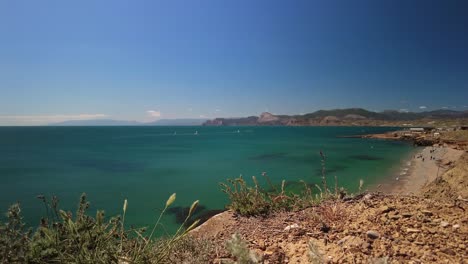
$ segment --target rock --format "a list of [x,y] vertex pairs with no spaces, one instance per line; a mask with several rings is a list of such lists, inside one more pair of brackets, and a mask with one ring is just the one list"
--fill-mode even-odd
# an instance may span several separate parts
[[397,220],[401,218],[401,216],[399,215],[391,215],[389,218],[393,220]]
[[291,224],[293,225],[286,226],[284,229],[284,231],[288,231],[295,228],[299,228],[299,225],[297,224]]
[[458,224],[456,224],[451,227],[455,230],[460,228],[460,225]]
[[417,233],[422,232],[418,229],[410,228],[407,228],[406,232],[409,233]]
[[440,251],[446,254],[454,256],[456,254],[454,250],[453,252],[453,250],[449,248],[444,248],[446,249],[443,249]]
[[441,221],[440,226],[442,227],[446,227],[450,224],[449,223],[445,221]]
[[393,207],[386,206],[382,206],[380,209],[380,213],[382,214],[387,213],[394,210],[396,209]]
[[259,123],[274,122],[279,120],[279,118],[270,113],[266,112],[265,112],[261,114],[258,120]]
[[373,240],[379,238],[380,236],[380,235],[377,231],[371,230],[370,230],[366,232],[367,237]]
[[431,211],[425,210],[420,211],[425,215],[428,216],[432,216],[433,214]]
[[406,213],[402,213],[402,216],[406,218],[408,218],[412,216],[414,214],[412,214],[408,212],[404,212]]

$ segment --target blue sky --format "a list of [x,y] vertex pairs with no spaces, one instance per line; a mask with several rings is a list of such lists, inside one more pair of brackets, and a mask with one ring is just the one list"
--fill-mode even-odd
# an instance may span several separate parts
[[264,111],[285,114],[295,114],[330,108],[362,107],[370,110],[405,109],[416,111],[446,108],[468,111],[468,1],[333,1],[254,1],[250,0],[222,1],[103,1],[45,1],[0,0],[0,125],[41,124],[70,119],[109,118],[113,119],[147,121],[162,118],[222,117],[256,115]]

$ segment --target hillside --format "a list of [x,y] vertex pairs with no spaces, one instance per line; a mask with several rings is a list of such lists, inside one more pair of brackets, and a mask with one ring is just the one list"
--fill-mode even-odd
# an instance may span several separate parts
[[207,121],[202,125],[211,126],[228,126],[251,125],[274,125],[297,126],[338,126],[342,125],[351,126],[394,126],[415,125],[422,126],[445,125],[455,125],[468,124],[468,111],[439,110],[422,112],[417,113],[413,112],[401,112],[392,110],[388,110],[380,112],[374,112],[359,108],[351,108],[347,109],[321,110],[315,112],[302,115],[276,115],[266,112],[262,113],[259,117],[253,116],[242,118],[217,118]]

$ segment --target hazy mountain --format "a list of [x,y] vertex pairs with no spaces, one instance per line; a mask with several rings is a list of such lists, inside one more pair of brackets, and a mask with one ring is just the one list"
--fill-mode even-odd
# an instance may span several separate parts
[[117,120],[107,119],[92,119],[90,120],[72,120],[55,123],[49,124],[49,126],[128,126],[141,125],[142,123],[134,121]]
[[143,123],[145,122],[129,121],[122,120],[102,119],[92,119],[90,120],[72,120],[55,123],[49,124],[49,126],[198,126],[203,124],[208,119],[163,119],[156,121]]
[[302,115],[275,115],[267,112],[263,113],[259,116],[254,116],[235,118],[216,118],[211,120],[203,119],[163,119],[152,122],[143,122],[119,120],[105,119],[79,120],[73,120],[50,124],[50,126],[197,126],[201,125],[216,126],[261,125],[371,125],[394,124],[397,122],[408,122],[420,120],[445,120],[468,119],[468,111],[457,111],[444,109],[424,112],[402,112],[394,110],[387,110],[380,112],[369,111],[361,108],[350,108],[348,109],[320,110],[315,112]]

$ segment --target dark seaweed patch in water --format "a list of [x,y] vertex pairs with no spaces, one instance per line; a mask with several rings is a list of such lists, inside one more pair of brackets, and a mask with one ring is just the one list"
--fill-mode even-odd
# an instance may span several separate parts
[[368,155],[362,154],[364,155],[355,155],[351,156],[351,158],[359,160],[366,160],[370,161],[377,160],[382,160],[382,158],[376,156]]
[[[333,165],[335,166],[330,166],[325,168],[325,172],[326,174],[330,174],[342,171],[346,169],[347,167],[348,166],[338,165]],[[316,174],[314,175],[317,175],[321,176],[322,174],[322,168],[317,168],[315,171]]]
[[[193,212],[191,217],[190,217],[185,225],[187,227],[191,225],[194,221],[199,220],[199,224],[201,224],[205,222],[210,218],[215,215],[224,211],[226,210],[216,209],[207,210],[206,206],[202,205],[198,205],[194,212]],[[171,214],[175,216],[176,222],[178,225],[183,224],[189,212],[190,208],[191,207],[187,207],[177,206],[176,207],[172,207],[168,209],[167,210],[168,214]]]
[[142,164],[138,163],[134,163],[126,161],[108,160],[80,160],[74,163],[74,165],[81,167],[83,167],[101,170],[115,172],[130,172],[140,170],[144,167]]
[[282,158],[286,156],[286,153],[281,152],[279,153],[273,153],[263,154],[251,157],[248,159],[255,160],[268,160]]

